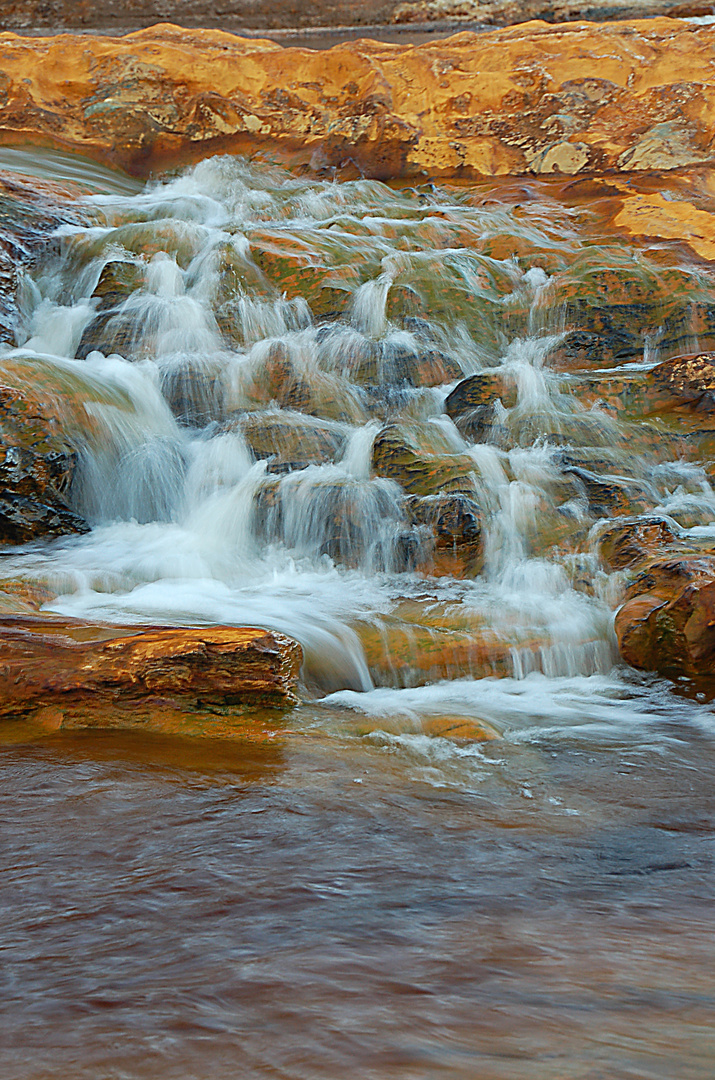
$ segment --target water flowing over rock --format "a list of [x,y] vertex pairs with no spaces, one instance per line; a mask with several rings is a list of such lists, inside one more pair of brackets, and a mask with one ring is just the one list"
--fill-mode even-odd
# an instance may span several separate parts
[[654,19],[627,23],[525,24],[484,34],[466,33],[417,47],[359,41],[320,52],[235,37],[217,30],[186,30],[166,24],[115,39],[90,36],[24,39],[8,33],[0,41],[0,69],[3,75],[0,121],[5,142],[26,140],[77,149],[143,176],[167,164],[195,160],[217,152],[267,154],[274,160],[319,171],[336,169],[381,178],[526,174],[546,175],[674,169],[711,162],[715,113],[710,58],[715,28],[672,19]]

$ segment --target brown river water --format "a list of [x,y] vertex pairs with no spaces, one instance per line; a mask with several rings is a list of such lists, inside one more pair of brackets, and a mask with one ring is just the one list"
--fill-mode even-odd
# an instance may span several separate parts
[[[189,718],[183,730],[41,732],[28,721],[6,722],[0,734],[2,861],[0,884],[0,1077],[4,1080],[219,1080],[710,1080],[715,1074],[715,723],[708,699],[619,664],[611,622],[624,582],[599,564],[594,539],[608,516],[567,470],[582,466],[615,483],[633,513],[657,510],[694,546],[713,547],[715,514],[706,437],[603,404],[588,388],[629,371],[635,383],[660,357],[697,348],[715,273],[680,245],[636,243],[612,229],[612,191],[532,183],[396,190],[368,180],[328,184],[224,157],[144,188],[76,158],[3,150],[0,166],[84,184],[88,224],[68,226],[23,283],[17,346],[0,356],[3,381],[43,383],[64,403],[66,425],[83,448],[72,504],[93,526],[89,534],[4,551],[0,575],[47,589],[49,611],[103,621],[262,625],[296,636],[306,653],[298,708],[282,716],[231,716],[231,709]],[[403,490],[371,469],[372,442],[386,422],[408,432],[416,452],[457,470],[483,511],[484,564],[464,580],[404,560],[428,540],[408,516]],[[464,374],[494,369],[512,390],[484,439],[474,441],[444,413],[444,397]],[[589,367],[564,358],[568,305],[627,304],[610,356]],[[426,344],[458,364],[446,382],[402,376]],[[319,432],[330,455],[296,462],[291,430]],[[268,374],[278,354],[300,393],[282,402]],[[109,266],[115,293],[109,322],[96,299]],[[445,735],[454,719],[492,738]],[[696,176],[688,190],[710,209],[709,184]],[[259,449],[263,430],[274,440],[270,456]]]

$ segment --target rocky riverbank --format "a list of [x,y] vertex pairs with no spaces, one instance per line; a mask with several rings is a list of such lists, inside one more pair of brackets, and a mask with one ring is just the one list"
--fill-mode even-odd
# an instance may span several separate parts
[[712,161],[715,97],[710,63],[715,27],[662,18],[623,23],[524,24],[483,34],[468,33],[416,47],[359,41],[320,52],[233,36],[217,30],[188,30],[165,24],[120,38],[76,36],[25,38],[8,34],[0,37],[0,128],[4,143],[28,142],[73,148],[140,175],[222,151],[259,155],[319,173],[361,174],[385,179],[523,174],[588,174],[607,171],[630,174],[656,169],[674,169]]

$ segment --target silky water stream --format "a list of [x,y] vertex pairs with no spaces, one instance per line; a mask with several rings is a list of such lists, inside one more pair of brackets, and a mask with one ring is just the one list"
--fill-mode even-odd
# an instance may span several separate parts
[[[257,738],[206,717],[192,737],[156,732],[34,734],[8,725],[1,748],[3,848],[0,1075],[8,1080],[251,1078],[678,1078],[704,1080],[715,1073],[715,947],[713,905],[713,712],[709,702],[619,665],[612,624],[623,581],[600,564],[594,540],[613,508],[598,502],[607,487],[632,514],[655,509],[700,544],[715,538],[715,499],[700,442],[687,454],[666,428],[600,406],[604,378],[645,371],[659,358],[672,303],[697,304],[713,296],[715,274],[676,246],[645,249],[607,230],[602,205],[546,184],[396,189],[372,181],[320,182],[220,157],[144,189],[91,168],[84,177],[87,224],[67,226],[21,285],[18,343],[0,358],[4,381],[42,383],[59,401],[82,454],[70,497],[91,532],[3,552],[0,574],[44,586],[50,611],[101,621],[257,625],[286,632],[304,646],[301,704]],[[613,304],[636,294],[651,326],[638,347],[586,371],[564,361],[569,304]],[[472,562],[439,545],[424,513],[446,489],[463,493],[480,515]],[[481,371],[495,375],[500,399],[471,427],[450,420],[443,402],[461,378]],[[82,181],[82,166],[51,154],[34,172]],[[685,324],[681,353],[699,345]]]

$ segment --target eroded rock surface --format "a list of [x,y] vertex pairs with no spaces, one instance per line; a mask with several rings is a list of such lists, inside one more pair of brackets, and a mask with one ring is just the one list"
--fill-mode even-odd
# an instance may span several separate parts
[[37,616],[2,618],[2,643],[0,647],[0,718],[13,718],[43,710],[59,710],[63,723],[78,719],[96,726],[130,726],[148,707],[202,710],[213,706],[286,708],[296,702],[294,691],[302,657],[300,645],[282,635],[263,630],[220,626],[199,628],[98,626]]
[[235,37],[217,30],[187,30],[164,24],[120,38],[76,37],[26,39],[9,34],[0,37],[0,69],[3,73],[0,122],[4,141],[29,140],[78,149],[142,175],[173,162],[195,160],[214,152],[269,153],[273,159],[318,170],[339,168],[376,177],[585,173],[607,170],[622,172],[677,168],[711,161],[715,124],[715,91],[710,67],[715,28],[672,19],[651,19],[628,23],[548,25],[536,22],[482,34],[468,32],[418,47],[359,41],[320,52]]

